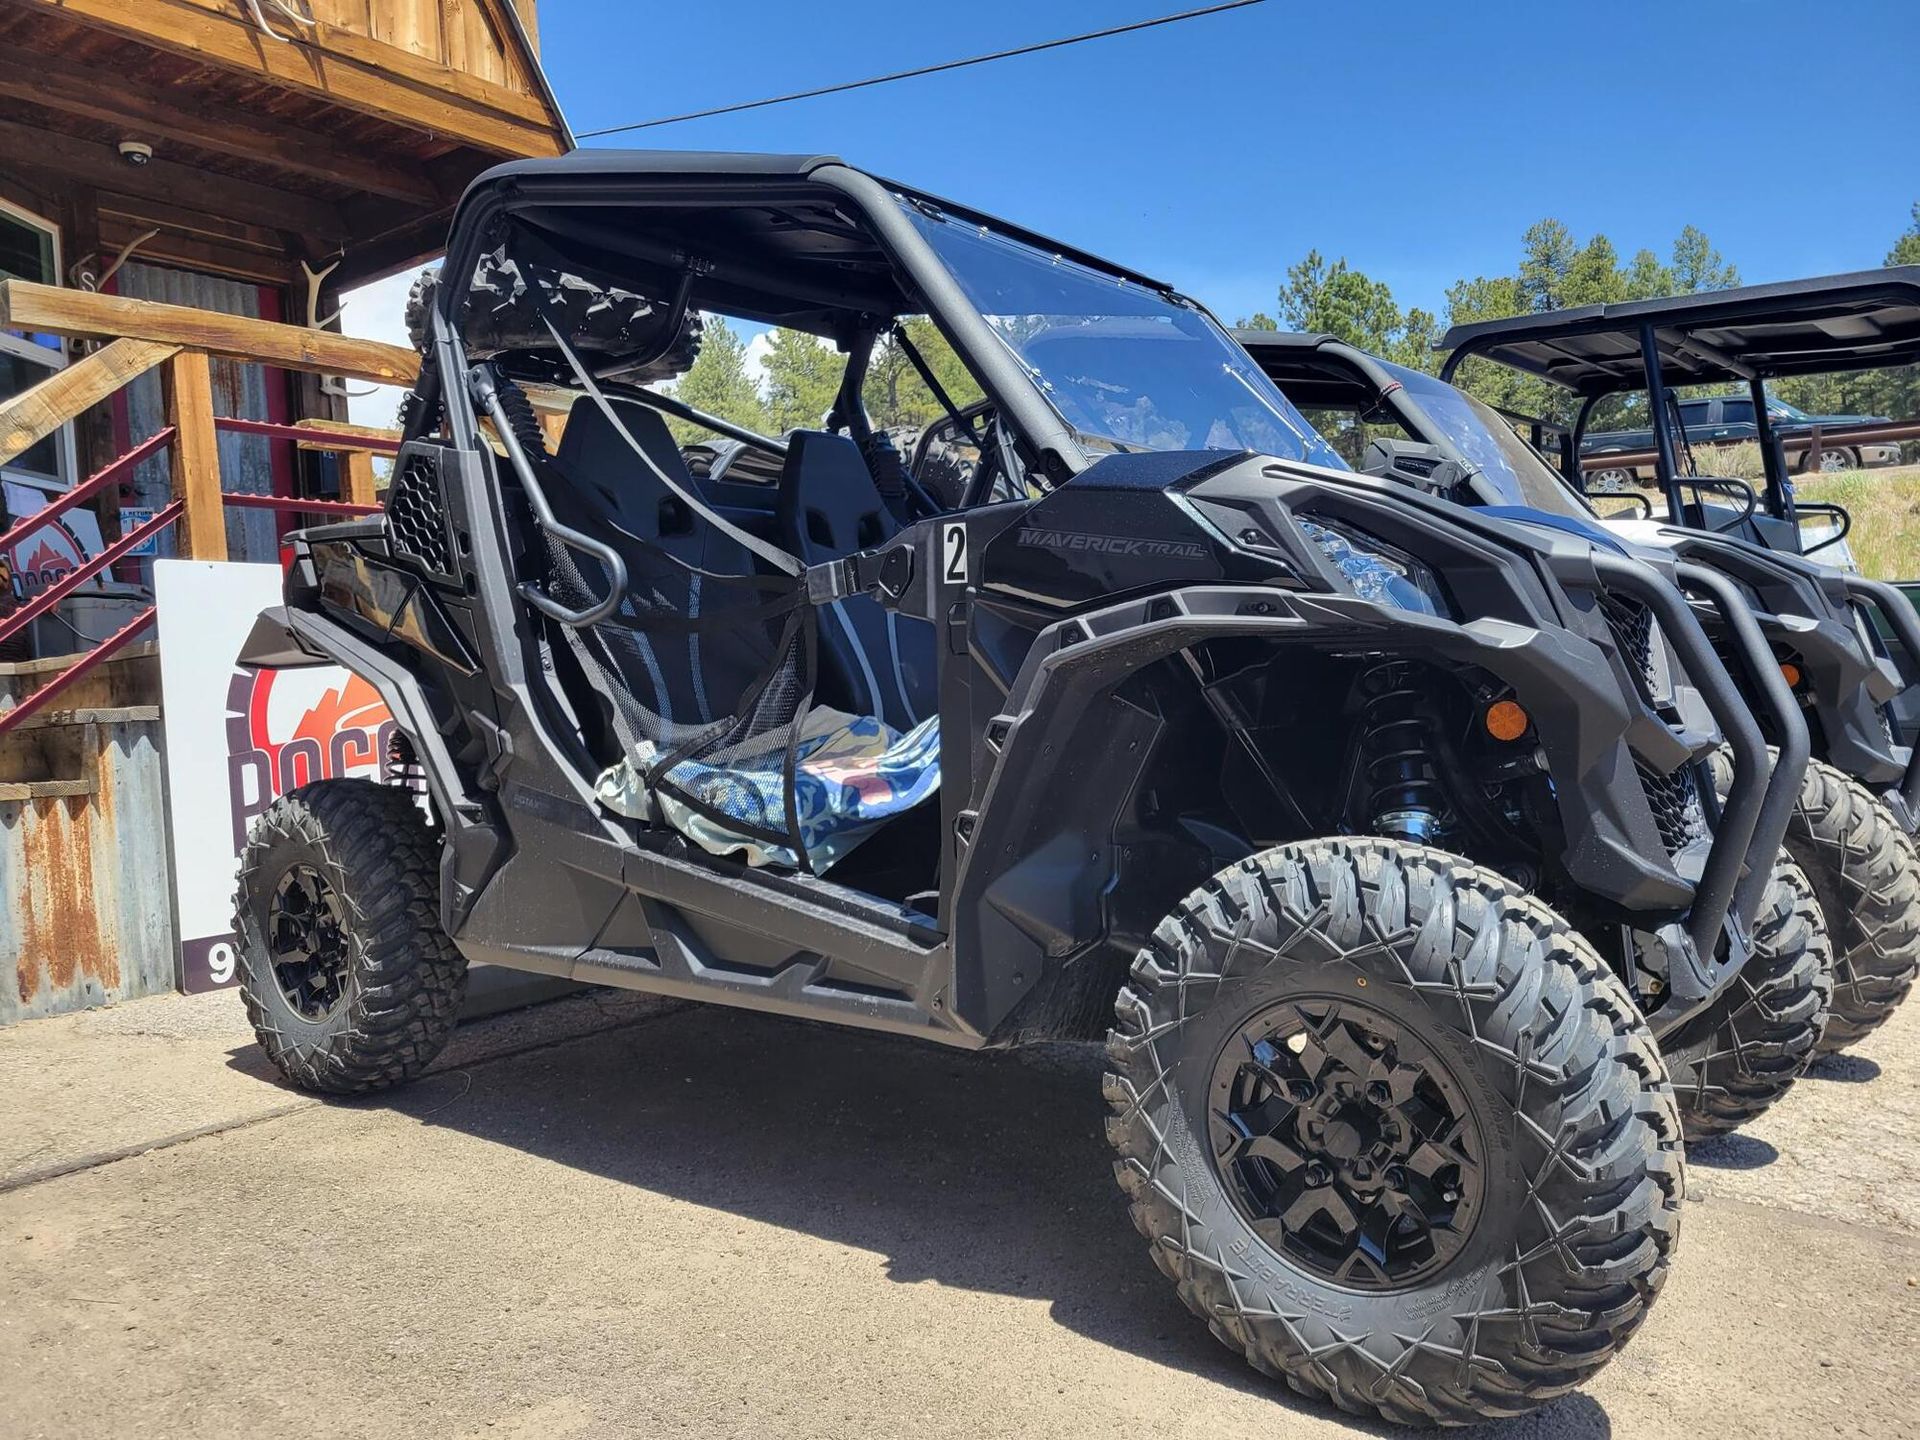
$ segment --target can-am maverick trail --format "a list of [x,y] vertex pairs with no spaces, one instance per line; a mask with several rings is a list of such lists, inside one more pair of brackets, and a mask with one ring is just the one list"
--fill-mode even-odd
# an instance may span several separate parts
[[[1911,742],[1920,714],[1920,618],[1898,589],[1859,575],[1845,554],[1850,519],[1843,507],[1796,496],[1786,445],[1771,423],[1767,381],[1797,375],[1873,370],[1920,362],[1920,266],[1907,266],[1639,302],[1596,306],[1455,327],[1444,337],[1447,379],[1474,357],[1520,370],[1567,389],[1575,419],[1558,446],[1562,473],[1579,488],[1581,439],[1598,404],[1612,396],[1640,393],[1649,401],[1662,519],[1620,522],[1619,528],[1724,574],[1742,592],[1792,684],[1812,736],[1814,757],[1787,841],[1820,895],[1835,949],[1836,991],[1822,1052],[1837,1052],[1879,1026],[1910,992],[1920,965],[1920,866],[1911,837],[1920,824],[1920,747]],[[1701,475],[1714,450],[1693,441],[1679,419],[1676,386],[1744,386],[1754,418],[1765,482],[1758,492],[1742,480]],[[1864,424],[1828,430],[1815,441],[1831,448],[1913,431],[1906,425]]]
[[[428,343],[384,515],[300,533],[284,605],[255,628],[250,664],[342,663],[377,687],[400,727],[395,785],[333,780],[290,793],[255,824],[236,898],[249,1005],[263,1046],[297,1084],[347,1093],[410,1079],[447,1036],[470,960],[981,1047],[1106,1034],[1115,1169],[1158,1265],[1220,1338],[1296,1388],[1400,1421],[1461,1422],[1522,1412],[1581,1383],[1637,1329],[1669,1269],[1684,1179],[1680,1117],[1654,1033],[1609,958],[1496,864],[1546,869],[1661,954],[1662,1017],[1680,1024],[1739,984],[1785,818],[1760,733],[1697,622],[1654,571],[1583,537],[1515,525],[1351,474],[1199,306],[1123,267],[826,158],[585,151],[483,175],[459,205],[440,282],[420,307]],[[701,311],[810,331],[847,353],[841,396],[822,428],[762,437],[648,386],[686,362]],[[926,314],[991,402],[968,503],[942,507],[874,434],[859,397],[873,347]],[[1699,704],[1684,722],[1644,701],[1604,604],[1645,606]],[[775,481],[700,489],[663,416],[693,419],[780,459]],[[1677,823],[1660,781],[1723,736],[1734,752],[1733,784],[1710,835]]]
[[[1245,329],[1232,332],[1268,378],[1364,472],[1519,520],[1590,533],[1604,531],[1602,518],[1496,410],[1446,382],[1374,356],[1332,336]],[[1833,955],[1824,919],[1816,919],[1813,945],[1761,946],[1743,973],[1741,994],[1691,1019],[1681,1031],[1663,1036],[1663,1050],[1674,1075],[1690,1140],[1732,1130],[1776,1102],[1815,1058],[1827,1024],[1833,986]],[[1772,716],[1793,703],[1784,679],[1762,670],[1756,686],[1736,647],[1722,643],[1731,671],[1753,695],[1765,731],[1773,731]],[[1711,631],[1726,633],[1694,567],[1673,565],[1667,548],[1641,546],[1627,536],[1618,543],[1702,598],[1701,615]],[[1805,900],[1811,884],[1788,854],[1781,862],[1784,879]],[[1632,626],[1623,638],[1652,665],[1652,635]],[[1718,755],[1695,764],[1694,785],[1713,784]]]

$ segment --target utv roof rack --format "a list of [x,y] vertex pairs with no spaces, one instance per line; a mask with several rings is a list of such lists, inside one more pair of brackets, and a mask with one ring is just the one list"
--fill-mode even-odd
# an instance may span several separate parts
[[1641,357],[1641,330],[1651,324],[1658,338],[1663,376],[1668,386],[1723,383],[1781,376],[1888,367],[1920,362],[1920,266],[1909,265],[1655,300],[1616,303],[1453,326],[1436,347],[1449,352],[1448,371],[1473,354],[1540,377],[1585,397],[1645,388],[1647,380]]

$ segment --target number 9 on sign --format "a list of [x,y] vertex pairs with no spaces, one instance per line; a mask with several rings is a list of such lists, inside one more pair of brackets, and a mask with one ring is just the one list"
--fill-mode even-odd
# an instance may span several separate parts
[[212,945],[207,952],[206,961],[211,982],[217,986],[228,984],[234,979],[237,963],[236,947],[231,943],[222,941]]

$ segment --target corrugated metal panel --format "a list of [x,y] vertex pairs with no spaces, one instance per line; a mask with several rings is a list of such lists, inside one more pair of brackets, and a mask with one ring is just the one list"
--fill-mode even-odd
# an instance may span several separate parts
[[170,865],[163,800],[163,741],[160,721],[95,724],[95,793],[79,797],[0,802],[0,1024],[168,991],[175,987]]
[[[118,272],[118,291],[124,296],[260,319],[259,288],[253,284],[171,268],[130,262]],[[268,376],[262,366],[215,358],[211,365],[216,415],[261,420],[271,419],[267,397]],[[270,494],[273,488],[271,441],[263,437],[222,433],[218,438],[223,490],[233,493]],[[278,560],[278,520],[273,512],[229,510],[226,517],[230,560],[272,563]],[[164,401],[159,375],[150,372],[127,387],[130,439],[136,444],[164,427]],[[151,509],[166,505],[171,493],[167,457],[161,456],[140,465],[133,482],[138,504]],[[173,555],[171,535],[160,538],[161,555]]]

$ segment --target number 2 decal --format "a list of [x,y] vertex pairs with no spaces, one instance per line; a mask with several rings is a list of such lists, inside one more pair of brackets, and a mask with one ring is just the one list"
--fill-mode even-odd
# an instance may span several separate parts
[[967,584],[969,563],[967,529],[964,522],[947,523],[943,528],[942,547],[944,580],[950,584],[963,585]]

